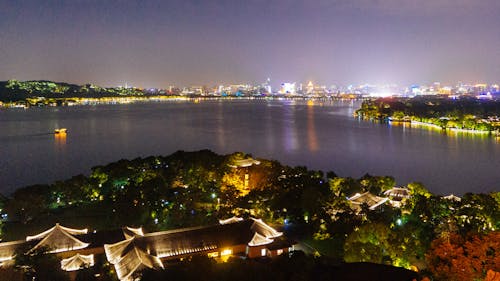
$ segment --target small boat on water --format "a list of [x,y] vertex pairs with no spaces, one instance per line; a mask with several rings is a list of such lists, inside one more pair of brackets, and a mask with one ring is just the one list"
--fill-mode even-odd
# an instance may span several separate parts
[[59,129],[55,129],[54,132],[56,134],[65,134],[67,133],[67,129],[65,128],[57,128]]

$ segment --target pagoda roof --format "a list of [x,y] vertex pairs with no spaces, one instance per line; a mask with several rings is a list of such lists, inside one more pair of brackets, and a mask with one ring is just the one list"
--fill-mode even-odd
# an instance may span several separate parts
[[258,233],[255,233],[251,241],[249,243],[248,241],[248,246],[260,246],[270,244],[273,242],[273,239],[270,239],[263,236]]
[[226,224],[233,223],[241,221],[245,220],[244,219],[239,217],[234,216],[232,217],[227,219],[221,220],[219,220],[219,222],[221,225]]
[[250,219],[254,221],[251,228],[254,232],[258,233],[267,238],[273,238],[281,236],[284,233],[280,232],[276,231],[276,230],[265,223],[260,219],[251,218],[253,219]]
[[86,248],[90,244],[81,241],[73,235],[85,234],[89,231],[86,229],[74,229],[65,227],[60,225],[57,222],[55,226],[39,234],[32,236],[27,236],[25,241],[41,240],[29,251],[33,251],[38,248],[43,247],[47,247],[51,253],[63,252],[64,251],[74,250]]
[[4,242],[0,243],[0,265],[5,262],[9,261],[13,259],[17,250],[18,249],[22,247],[26,242],[27,241],[21,240],[17,240],[19,241],[14,241]]
[[124,227],[123,230],[124,237],[127,239],[137,236],[144,236],[144,233],[141,227],[138,228]]
[[453,194],[451,194],[447,196],[443,196],[442,198],[448,200],[460,202],[461,200],[461,198]]
[[205,253],[220,250],[237,245],[259,246],[264,245],[271,245],[277,237],[281,238],[282,234],[259,219],[242,219],[233,217],[227,220],[221,220],[222,224],[200,227],[195,227],[149,233],[142,235],[136,235],[114,244],[105,244],[104,247],[109,262],[115,265],[120,280],[127,280],[132,273],[145,267],[150,268],[160,268],[162,265],[159,259],[164,258],[171,258],[200,253]]
[[94,256],[93,254],[89,255],[81,255],[77,253],[77,254],[69,258],[61,260],[61,269],[62,269],[66,271],[73,271],[78,270],[82,268],[91,267],[94,265]]
[[384,198],[374,195],[369,192],[367,192],[360,194],[358,193],[347,199],[350,201],[351,205],[354,209],[360,209],[362,204],[367,204],[370,210],[373,210],[380,206],[389,200],[388,198]]
[[400,200],[404,198],[409,198],[411,197],[410,192],[407,188],[401,187],[394,187],[390,189],[385,191],[383,194],[386,196],[394,197],[392,198],[394,199],[398,199]]
[[149,254],[149,250],[146,249],[144,243],[137,241],[135,237],[133,237],[114,244],[105,244],[104,247],[107,259],[112,264],[114,264],[118,278],[123,281],[133,280],[133,274],[137,271],[139,271],[145,268],[158,269],[162,269],[163,265],[160,259],[153,255]]
[[249,167],[253,165],[259,165],[261,162],[250,157],[242,159],[237,159],[232,162],[229,166],[233,168],[240,168]]

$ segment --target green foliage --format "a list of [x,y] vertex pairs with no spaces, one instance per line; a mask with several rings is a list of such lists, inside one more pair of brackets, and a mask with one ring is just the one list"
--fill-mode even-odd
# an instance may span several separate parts
[[[242,168],[229,167],[236,157],[248,157],[244,154],[219,155],[207,150],[195,152],[179,151],[171,155],[123,160],[93,168],[90,176],[81,175],[49,185],[39,185],[19,189],[6,199],[3,209],[12,221],[5,224],[3,238],[19,239],[58,222],[64,223],[69,222],[74,227],[92,227],[98,229],[112,229],[128,225],[143,226],[150,231],[217,223],[218,219],[235,215],[260,217],[270,223],[287,223],[287,227],[303,229],[300,234],[319,246],[332,248],[320,252],[339,260],[345,255],[346,261],[368,261],[408,267],[413,264],[419,268],[425,268],[423,257],[432,240],[456,232],[462,235],[484,234],[500,228],[500,193],[482,194],[466,194],[461,201],[449,200],[431,194],[421,183],[408,183],[411,198],[404,199],[402,209],[395,208],[388,204],[373,211],[364,206],[362,211],[357,214],[353,211],[347,198],[359,192],[371,192],[377,195],[395,186],[394,178],[366,175],[359,179],[338,177],[332,171],[325,176],[321,171],[310,170],[305,167],[289,167],[274,161],[259,159],[260,165]],[[235,181],[243,181],[248,174],[249,192],[244,195],[227,183],[227,175]],[[332,255],[331,249],[335,249],[337,253]]]
[[25,100],[34,106],[38,103],[47,104],[49,99],[74,98],[84,97],[91,98],[122,96],[140,96],[144,95],[144,91],[134,88],[124,88],[120,87],[112,88],[104,88],[88,84],[83,86],[49,81],[25,81],[9,80],[5,82],[0,82],[0,101],[8,102]]
[[417,97],[412,99],[404,98],[382,99],[364,101],[360,109],[356,111],[356,115],[366,119],[384,120],[388,117],[392,117],[395,120],[406,120],[407,116],[412,120],[434,124],[444,129],[449,128],[463,129],[483,131],[492,131],[498,129],[498,124],[489,121],[487,117],[500,116],[500,101],[487,101],[470,98],[463,98],[455,100],[439,97]]
[[414,226],[410,225],[399,226],[391,229],[387,224],[376,222],[378,223],[370,223],[362,225],[349,235],[344,246],[344,258],[346,262],[364,262],[385,263],[396,266],[408,268],[412,266],[422,267],[424,255],[427,247],[417,235],[417,230]]
[[364,262],[383,263],[386,261],[391,261],[391,256],[392,252],[391,248],[392,232],[386,225],[378,223],[373,224],[366,224],[361,226],[348,236],[344,246],[344,258],[346,262]]
[[394,178],[393,177],[385,176],[372,176],[368,174],[365,174],[360,180],[360,185],[363,187],[363,191],[367,191],[373,194],[380,194],[387,190],[388,190],[394,187],[396,183]]

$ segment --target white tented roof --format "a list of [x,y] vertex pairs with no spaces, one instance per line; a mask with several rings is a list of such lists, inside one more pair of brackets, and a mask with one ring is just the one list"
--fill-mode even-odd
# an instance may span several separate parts
[[51,253],[64,252],[62,251],[75,250],[85,248],[89,245],[89,243],[85,243],[74,237],[73,235],[83,234],[87,234],[87,229],[73,229],[62,226],[57,223],[54,227],[39,234],[32,236],[27,236],[26,241],[38,240],[41,239],[30,251],[32,251],[40,247],[47,247]]
[[389,200],[388,198],[384,198],[374,195],[369,192],[367,192],[360,194],[358,193],[347,199],[351,202],[352,206],[356,209],[359,209],[362,204],[367,204],[370,210],[374,210],[375,209]]
[[275,240],[267,238],[263,236],[258,233],[255,233],[252,239],[248,244],[248,246],[259,246],[269,244],[273,242]]
[[104,247],[107,259],[110,263],[114,264],[118,278],[123,281],[129,281],[133,280],[133,274],[145,268],[158,269],[164,268],[161,261],[158,257],[151,255],[136,245],[134,237],[112,244],[105,244]]
[[234,223],[245,220],[242,218],[233,216],[233,217],[223,220],[219,220],[219,223],[223,225],[226,224]]
[[281,236],[284,233],[280,232],[276,231],[276,230],[265,223],[260,219],[251,218],[254,222],[251,227],[251,228],[254,232],[258,233],[266,238],[273,238]]
[[451,194],[447,196],[444,196],[442,197],[443,199],[455,201],[460,202],[461,200],[461,198],[457,196],[453,195],[455,194]]
[[131,238],[135,236],[144,236],[144,233],[141,227],[137,228],[136,228],[127,227],[123,228],[123,233],[125,237],[125,239],[127,239]]
[[69,258],[61,260],[61,269],[65,270],[66,271],[73,271],[78,270],[82,268],[90,267],[94,265],[94,256],[93,254],[89,255],[83,255],[77,254]]

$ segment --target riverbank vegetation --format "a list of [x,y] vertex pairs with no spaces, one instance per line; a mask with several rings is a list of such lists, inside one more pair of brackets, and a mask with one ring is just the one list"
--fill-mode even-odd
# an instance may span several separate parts
[[146,92],[141,89],[120,87],[106,88],[90,84],[80,85],[47,81],[25,81],[10,80],[0,82],[0,101],[7,103],[10,102],[26,102],[28,105],[47,104],[60,101],[61,99],[70,98],[94,98],[109,97],[132,96],[144,96]]
[[[396,186],[393,177],[366,175],[358,179],[338,176],[334,173],[311,170],[304,167],[290,167],[273,160],[255,159],[244,153],[219,155],[207,150],[195,152],[177,152],[171,155],[123,160],[93,168],[89,176],[82,175],[48,185],[38,185],[21,188],[2,200],[3,223],[1,236],[4,241],[16,240],[51,227],[57,222],[73,227],[99,230],[114,229],[124,226],[143,226],[148,232],[184,227],[217,223],[219,219],[233,216],[258,217],[275,225],[281,225],[288,236],[313,248],[316,255],[328,258],[337,262],[367,262],[397,266],[419,271],[422,276],[432,276],[437,280],[484,280],[488,271],[500,272],[500,192],[485,194],[465,194],[461,198],[440,196],[431,193],[420,183],[411,183],[405,186],[409,196],[389,199],[373,209],[368,202],[356,206],[348,199],[357,194],[370,194],[374,196],[387,197],[384,193]],[[397,200],[399,204],[389,204]]]
[[482,100],[470,97],[463,97],[456,99],[452,99],[445,97],[416,97],[414,98],[389,98],[364,101],[360,109],[355,112],[356,116],[364,119],[384,121],[398,121],[409,122],[413,121],[436,125],[444,129],[456,129],[494,132],[498,133],[500,129],[500,101],[492,100]]

